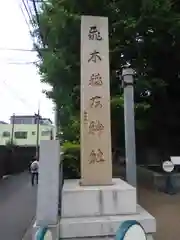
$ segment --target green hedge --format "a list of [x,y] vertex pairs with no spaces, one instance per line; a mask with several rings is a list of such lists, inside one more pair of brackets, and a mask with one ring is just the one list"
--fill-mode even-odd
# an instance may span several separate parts
[[71,179],[80,178],[80,144],[73,143],[67,142],[65,144],[64,142],[63,149],[64,154],[63,159],[63,175],[65,179]]

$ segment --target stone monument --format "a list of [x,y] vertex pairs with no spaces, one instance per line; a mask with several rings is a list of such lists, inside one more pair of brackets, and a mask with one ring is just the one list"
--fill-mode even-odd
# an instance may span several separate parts
[[110,118],[110,99],[109,76],[109,53],[108,18],[104,17],[82,16],[81,21],[81,182],[77,179],[71,180],[65,180],[62,192],[62,204],[60,226],[60,239],[77,238],[86,239],[90,237],[94,239],[99,239],[104,237],[113,238],[121,223],[127,220],[136,220],[141,223],[148,237],[147,239],[152,239],[152,235],[156,230],[156,223],[154,218],[141,207],[137,205],[136,188],[132,186],[120,179],[112,179],[112,172],[111,143]]
[[108,29],[108,19],[101,17],[97,18],[89,16],[87,17],[82,17],[81,26],[81,181],[82,185],[107,185],[112,184],[112,171],[111,138],[110,113],[110,97],[109,74],[109,52]]

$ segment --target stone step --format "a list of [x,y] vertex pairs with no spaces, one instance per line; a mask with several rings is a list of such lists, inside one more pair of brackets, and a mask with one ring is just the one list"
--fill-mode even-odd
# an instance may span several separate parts
[[121,224],[125,221],[130,220],[135,220],[139,222],[143,227],[146,233],[151,235],[151,234],[156,232],[156,223],[155,218],[148,213],[148,212],[138,205],[137,208],[137,212],[136,214],[128,215],[122,215],[106,216],[92,217],[66,218],[62,218],[60,221],[60,237],[65,239],[70,238],[85,238],[92,237],[90,238],[105,236],[115,236],[117,230],[120,225]]
[[62,218],[71,217],[83,217],[115,215],[120,214],[131,214],[136,213],[136,189],[130,185],[126,182],[120,179],[113,179],[113,185],[105,186],[79,186],[79,180],[65,180],[62,192],[62,210],[61,214]]
[[[103,237],[99,237],[85,238],[71,238],[65,240],[114,240],[114,237],[109,237],[105,236]],[[145,240],[154,240],[154,239],[152,235],[153,234],[147,234],[146,238],[148,238]],[[61,240],[63,239],[61,238],[60,238]]]

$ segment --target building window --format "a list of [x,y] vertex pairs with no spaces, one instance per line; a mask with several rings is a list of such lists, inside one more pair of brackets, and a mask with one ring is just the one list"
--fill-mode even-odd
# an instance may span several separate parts
[[32,135],[36,135],[36,132],[34,131],[32,131]]
[[19,131],[15,132],[15,138],[18,139],[27,139],[27,132],[26,132]]
[[48,130],[44,131],[42,131],[41,134],[41,136],[50,136],[50,133],[52,133]]
[[10,132],[6,131],[3,132],[3,137],[10,137]]

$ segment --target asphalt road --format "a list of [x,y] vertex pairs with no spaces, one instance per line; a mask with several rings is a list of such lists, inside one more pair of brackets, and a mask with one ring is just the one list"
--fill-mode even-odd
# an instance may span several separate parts
[[29,227],[35,215],[36,205],[36,196],[37,188],[31,186],[29,173],[25,173],[27,172],[14,176],[10,176],[8,179],[0,180],[0,240],[21,240]]

